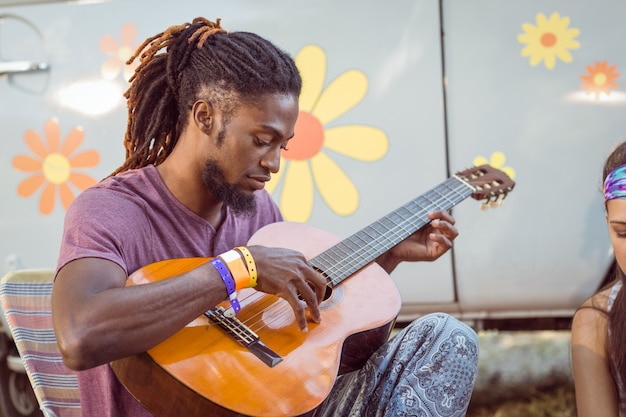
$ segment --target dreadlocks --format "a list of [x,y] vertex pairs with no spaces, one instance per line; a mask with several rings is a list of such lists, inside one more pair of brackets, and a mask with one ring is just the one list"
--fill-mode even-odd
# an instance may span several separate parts
[[207,88],[213,91],[215,99],[224,101],[234,95],[241,100],[253,101],[255,97],[268,93],[281,93],[299,95],[301,87],[301,78],[292,58],[269,41],[255,34],[247,32],[235,32],[229,33],[220,26],[220,18],[214,22],[198,17],[192,22],[170,27],[165,31],[145,40],[126,64],[130,64],[139,56],[140,64],[130,80],[130,86],[125,95],[128,105],[128,123],[124,141],[126,160],[112,175],[151,164],[159,165],[169,155],[187,122],[187,113],[198,98],[203,98]]

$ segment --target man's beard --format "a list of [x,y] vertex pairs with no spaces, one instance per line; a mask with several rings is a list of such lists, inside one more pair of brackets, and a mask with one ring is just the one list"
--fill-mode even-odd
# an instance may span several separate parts
[[216,161],[212,160],[208,160],[203,168],[202,175],[202,182],[216,199],[232,209],[237,214],[252,215],[256,213],[256,201],[254,195],[245,193],[239,185],[227,183],[222,170]]

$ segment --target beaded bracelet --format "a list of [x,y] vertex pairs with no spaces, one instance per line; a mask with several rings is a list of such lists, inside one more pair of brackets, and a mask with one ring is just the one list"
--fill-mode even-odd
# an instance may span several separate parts
[[227,292],[230,303],[234,314],[236,314],[241,310],[240,304],[237,298],[237,294],[236,289],[235,282],[228,269],[224,264],[219,258],[213,258],[210,262],[216,269],[219,273],[226,287]]
[[250,286],[250,276],[240,253],[235,250],[230,250],[219,255],[219,257],[227,266],[234,280],[237,291]]
[[249,273],[250,279],[249,287],[254,287],[257,283],[257,276],[258,278],[255,262],[250,252],[245,246],[240,246],[235,248],[241,252],[246,262],[246,265]]

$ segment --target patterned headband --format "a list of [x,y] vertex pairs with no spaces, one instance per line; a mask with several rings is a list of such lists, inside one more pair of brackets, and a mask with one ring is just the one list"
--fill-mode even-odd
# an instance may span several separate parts
[[616,199],[626,199],[626,165],[622,165],[611,172],[607,177],[604,182],[604,186],[603,190],[605,201]]

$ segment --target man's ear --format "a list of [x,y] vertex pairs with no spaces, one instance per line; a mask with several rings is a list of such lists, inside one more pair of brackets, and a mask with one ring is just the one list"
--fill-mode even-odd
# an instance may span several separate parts
[[194,103],[192,110],[193,120],[196,125],[200,129],[206,134],[210,134],[215,120],[214,109],[210,101],[203,100],[199,100]]

